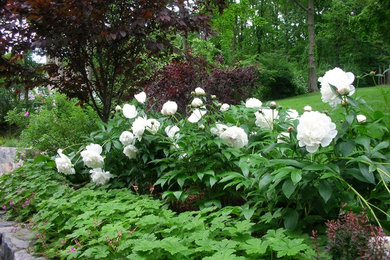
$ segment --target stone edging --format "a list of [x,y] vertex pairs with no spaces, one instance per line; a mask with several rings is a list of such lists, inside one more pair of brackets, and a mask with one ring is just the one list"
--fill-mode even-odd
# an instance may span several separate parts
[[2,217],[5,212],[0,212],[0,242],[1,240],[0,249],[0,260],[45,260],[45,258],[33,256],[28,252],[28,248],[33,245],[34,234],[30,231],[26,229],[22,228],[18,226],[17,222],[9,221],[3,221]]

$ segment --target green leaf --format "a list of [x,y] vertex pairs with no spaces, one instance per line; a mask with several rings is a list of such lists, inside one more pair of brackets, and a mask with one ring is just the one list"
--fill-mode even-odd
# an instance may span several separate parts
[[112,143],[111,142],[107,142],[105,146],[105,149],[108,154],[110,152]]
[[384,141],[380,143],[376,146],[375,147],[374,149],[373,147],[372,153],[376,152],[378,151],[389,147],[389,143],[386,141]]
[[184,176],[177,178],[177,183],[179,184],[180,188],[183,188],[186,178],[187,177]]
[[373,172],[369,170],[369,166],[366,166],[368,165],[362,163],[358,163],[359,167],[360,170],[365,179],[370,183],[374,184],[375,186],[375,178]]
[[294,192],[296,187],[290,179],[288,179],[283,183],[282,190],[284,194],[287,198],[291,198],[290,197],[293,193]]
[[319,185],[318,190],[322,198],[323,198],[326,204],[328,200],[329,200],[332,194],[332,188],[328,181],[324,180],[322,181],[321,181]]
[[242,172],[245,177],[248,177],[249,173],[249,165],[247,161],[250,158],[245,157],[240,159],[239,166]]
[[188,248],[182,244],[180,239],[176,237],[168,237],[161,240],[160,245],[160,247],[167,251],[172,255],[188,250]]
[[179,200],[183,192],[181,191],[176,191],[174,192],[173,193],[173,194],[177,200]]
[[349,124],[350,126],[352,124],[356,117],[356,115],[352,114],[350,114],[346,116],[346,120]]
[[272,245],[272,249],[276,251],[277,252],[277,256],[278,258],[282,258],[285,256],[294,256],[299,257],[299,254],[303,251],[309,250],[312,251],[310,246],[306,244],[305,244],[303,239],[294,239],[284,238],[278,243],[276,243]]
[[353,140],[348,140],[344,142],[343,142],[338,145],[339,150],[344,157],[347,156],[354,150],[355,146],[355,142],[351,141]]
[[291,179],[294,185],[296,185],[302,178],[302,172],[300,171],[292,171],[291,175]]
[[355,141],[356,143],[361,145],[368,151],[370,148],[370,138],[364,136],[360,136],[356,138]]
[[325,165],[319,164],[313,164],[311,165],[306,166],[302,169],[304,170],[311,171],[320,171],[325,169]]
[[122,145],[119,141],[115,140],[113,140],[113,144],[116,149],[121,150],[122,150]]
[[249,208],[251,207],[247,207],[242,209],[242,213],[244,216],[246,220],[250,220],[254,213],[256,209],[255,207]]
[[256,255],[261,255],[265,254],[266,251],[269,243],[265,241],[260,240],[262,239],[253,238],[246,241],[245,244],[241,245],[241,248],[244,249],[247,254],[251,255],[255,254]]
[[213,187],[216,182],[218,181],[216,177],[212,176],[210,176],[209,181],[210,187]]
[[261,178],[259,182],[259,190],[262,190],[272,182],[273,178],[271,175],[272,174],[267,173],[265,174],[261,177]]
[[221,183],[229,181],[236,178],[239,179],[243,179],[243,178],[242,174],[241,174],[237,172],[236,172],[228,171],[230,172],[225,172],[218,177],[220,177],[224,176],[219,182]]
[[321,175],[320,179],[325,179],[336,176],[336,174],[331,172],[328,172],[326,173],[322,175]]
[[356,101],[352,98],[349,96],[347,96],[347,99],[350,104],[355,107],[358,107],[358,105]]
[[301,168],[305,167],[305,164],[292,159],[272,159],[274,160],[270,160],[270,165],[284,165],[295,166],[297,168]]
[[297,211],[292,209],[287,209],[286,212],[283,217],[284,219],[284,224],[285,228],[290,229],[288,230],[293,230],[295,229],[298,222],[299,215]]

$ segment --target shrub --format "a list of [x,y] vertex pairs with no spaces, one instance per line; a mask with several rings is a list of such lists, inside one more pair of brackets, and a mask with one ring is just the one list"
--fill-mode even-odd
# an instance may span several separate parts
[[259,80],[261,85],[254,95],[259,97],[259,98],[268,100],[284,98],[301,94],[306,93],[306,86],[305,82],[300,74],[296,71],[291,63],[287,59],[285,55],[277,53],[271,53],[262,55],[258,58],[260,63],[261,72],[261,76]]
[[46,99],[43,99],[45,103],[41,110],[36,113],[31,113],[29,116],[29,125],[21,132],[21,141],[23,145],[45,151],[50,154],[53,154],[57,151],[58,147],[66,147],[71,145],[80,144],[84,137],[97,128],[98,118],[95,113],[91,108],[86,108],[84,109],[76,105],[78,101],[74,99],[68,100],[64,94],[56,94],[55,95]]
[[221,103],[235,104],[239,104],[241,100],[243,100],[250,96],[258,83],[259,75],[260,74],[258,68],[254,66],[248,66],[244,67],[235,67],[231,69],[225,68],[214,68],[211,72],[208,79],[205,83],[203,87],[208,93],[216,95]]
[[179,109],[179,113],[185,115],[188,110],[185,106],[191,102],[191,91],[198,87],[204,88],[210,97],[210,94],[217,95],[221,103],[237,104],[251,94],[257,83],[259,72],[255,66],[240,67],[236,67],[232,69],[224,68],[216,68],[208,69],[209,65],[203,59],[192,58],[186,61],[174,61],[166,65],[162,70],[157,73],[155,80],[148,85],[145,90],[148,96],[153,97],[156,102],[152,105],[156,111],[160,111],[163,104],[169,100],[175,101],[178,105]]
[[[17,136],[20,135],[21,131],[26,128],[29,122],[29,117],[27,116],[37,112],[43,104],[44,96],[42,95],[43,89],[36,89],[36,91],[28,91],[28,99],[25,99],[25,93],[22,93],[20,89],[17,88],[13,89],[0,88],[0,96],[2,97],[0,100],[0,129],[11,131],[13,136]],[[39,94],[35,93],[38,92]]]
[[154,79],[145,89],[148,96],[154,99],[153,109],[157,111],[161,110],[163,104],[169,100],[177,102],[179,108],[178,112],[184,115],[186,114],[186,105],[190,102],[191,92],[197,87],[201,87],[204,81],[207,77],[207,74],[203,64],[193,61],[192,62],[188,61],[174,61],[164,66],[157,74]]
[[388,242],[381,228],[369,224],[366,214],[364,212],[359,216],[352,212],[347,212],[339,217],[337,220],[331,220],[326,223],[327,228],[328,246],[328,250],[334,259],[344,259],[348,260],[361,259],[386,259],[389,255],[387,245]]

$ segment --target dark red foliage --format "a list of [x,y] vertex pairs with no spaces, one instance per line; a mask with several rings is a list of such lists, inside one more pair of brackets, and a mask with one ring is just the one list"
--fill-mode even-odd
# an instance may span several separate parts
[[238,104],[252,93],[257,84],[259,77],[259,69],[254,66],[249,66],[245,67],[237,67],[229,69],[225,69],[217,68],[213,69],[207,80],[204,85],[204,88],[206,92],[217,96],[218,100],[222,103],[234,104]]
[[170,100],[175,101],[178,105],[178,112],[185,115],[186,107],[191,99],[191,92],[197,87],[202,87],[202,83],[207,77],[207,73],[205,69],[197,63],[186,61],[174,61],[168,64],[154,76],[154,80],[145,89],[147,96],[151,97],[154,101],[152,105],[152,109],[160,111],[164,103]]
[[359,216],[352,212],[348,212],[345,214],[340,216],[340,218],[336,220],[331,220],[326,223],[327,228],[328,250],[335,259],[388,259],[385,235],[379,227],[369,224],[366,214],[364,212]]
[[186,114],[186,106],[191,103],[192,98],[191,93],[195,88],[200,87],[204,89],[209,97],[208,100],[211,100],[210,95],[216,95],[220,103],[237,104],[251,94],[257,82],[259,71],[256,67],[252,66],[240,68],[227,69],[223,68],[211,68],[211,66],[206,64],[204,60],[191,57],[185,61],[174,61],[168,64],[160,71],[156,75],[153,82],[147,85],[145,89],[146,93],[156,101],[153,104],[153,109],[159,111],[164,103],[169,100],[174,101],[178,104],[178,111],[182,114]]
[[[135,90],[135,82],[145,74],[142,64],[147,62],[151,56],[161,57],[170,54],[174,49],[171,43],[173,36],[179,34],[186,35],[190,32],[202,32],[207,36],[212,32],[211,28],[210,11],[216,8],[224,9],[225,0],[85,0],[81,1],[67,0],[9,0],[0,5],[0,36],[1,41],[0,48],[1,55],[13,49],[11,59],[0,58],[1,76],[8,77],[11,73],[14,81],[16,75],[22,77],[24,68],[15,65],[18,59],[23,57],[27,50],[37,50],[52,58],[53,65],[46,69],[50,78],[49,84],[57,88],[71,96],[75,96],[93,105],[102,119],[106,121],[110,114],[112,107],[121,100],[124,95],[131,95]],[[39,85],[42,81],[36,82],[29,73],[29,80]]]

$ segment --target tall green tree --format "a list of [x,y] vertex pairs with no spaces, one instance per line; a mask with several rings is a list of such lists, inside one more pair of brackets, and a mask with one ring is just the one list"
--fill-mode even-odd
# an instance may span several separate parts
[[305,6],[299,1],[301,0],[291,0],[293,1],[302,9],[307,13],[308,38],[308,88],[309,92],[313,92],[318,91],[317,82],[316,70],[315,51],[315,34],[314,19],[315,13],[314,4],[314,0],[308,0],[307,6]]

